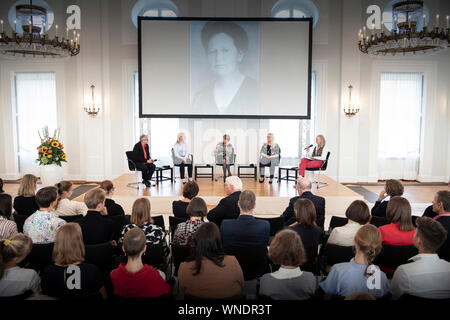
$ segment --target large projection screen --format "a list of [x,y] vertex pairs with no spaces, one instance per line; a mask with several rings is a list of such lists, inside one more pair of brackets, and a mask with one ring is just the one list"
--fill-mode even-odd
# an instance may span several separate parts
[[312,18],[273,19],[183,18],[168,18],[138,17],[139,100],[139,117],[216,118],[277,119],[310,119],[311,83]]

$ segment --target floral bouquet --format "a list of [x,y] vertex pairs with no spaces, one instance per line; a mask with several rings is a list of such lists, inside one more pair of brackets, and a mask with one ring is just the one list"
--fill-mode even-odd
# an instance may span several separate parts
[[63,144],[59,140],[59,128],[54,131],[53,137],[50,137],[48,131],[48,127],[44,127],[42,130],[42,137],[40,132],[38,132],[40,137],[41,143],[37,148],[38,152],[38,158],[35,160],[41,165],[46,165],[57,164],[58,166],[62,166],[61,162],[66,162],[67,155],[63,150]]

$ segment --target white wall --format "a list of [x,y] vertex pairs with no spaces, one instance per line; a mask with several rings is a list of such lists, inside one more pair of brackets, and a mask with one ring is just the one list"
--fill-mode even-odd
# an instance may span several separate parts
[[[44,63],[0,61],[0,117],[0,176],[4,178],[18,178],[14,144],[14,127],[11,100],[11,72],[27,68],[31,64],[36,68],[57,71],[58,87],[58,119],[63,141],[70,160],[65,167],[66,179],[93,181],[116,177],[127,171],[124,152],[133,146],[132,72],[137,69],[137,31],[129,18],[134,0],[47,0],[55,12],[55,24],[64,25],[66,7],[70,4],[78,4],[81,8],[81,54],[63,61]],[[375,59],[359,53],[356,44],[358,31],[366,19],[365,8],[371,4],[384,4],[388,1],[374,0],[313,0],[319,10],[319,22],[314,30],[313,67],[318,73],[318,99],[317,132],[325,135],[332,154],[328,171],[329,175],[345,182],[360,181],[375,181],[377,177],[378,124],[376,99],[377,75],[379,71],[393,65],[389,59]],[[415,59],[395,59],[395,67],[406,68],[417,63],[417,67],[427,74],[428,93],[423,138],[424,154],[421,165],[420,180],[425,181],[444,181],[450,177],[450,118],[448,93],[450,88],[450,51]],[[239,163],[256,162],[257,153],[267,128],[267,120],[197,120],[181,119],[179,126],[190,134],[191,148],[196,159],[206,159],[212,146],[223,132],[231,133],[237,151]],[[275,0],[172,0],[178,7],[180,16],[212,16],[253,17],[269,16]],[[96,85],[96,93],[100,95],[103,108],[98,116],[94,118],[87,116],[82,109],[83,101],[89,96],[90,84]],[[356,117],[346,118],[342,111],[342,101],[347,96],[349,83],[353,85],[355,95],[360,97],[361,111]],[[450,13],[450,2],[445,0],[428,0],[427,4],[433,16],[439,11],[443,14]],[[0,15],[6,19],[7,11],[14,0],[3,0],[0,5]]]

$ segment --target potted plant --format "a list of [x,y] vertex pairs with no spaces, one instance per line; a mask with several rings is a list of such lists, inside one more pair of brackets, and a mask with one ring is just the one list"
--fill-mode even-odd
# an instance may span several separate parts
[[44,127],[42,130],[42,137],[40,132],[38,131],[41,142],[37,149],[38,151],[38,157],[36,161],[39,162],[40,168],[40,177],[43,186],[52,186],[59,182],[63,179],[63,173],[62,162],[67,162],[67,156],[63,149],[63,144],[59,140],[59,129],[56,129],[52,137],[49,136],[48,127]]

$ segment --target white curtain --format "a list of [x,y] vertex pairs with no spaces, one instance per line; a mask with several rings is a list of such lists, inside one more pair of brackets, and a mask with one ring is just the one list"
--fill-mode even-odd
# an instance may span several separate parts
[[21,174],[25,174],[29,173],[39,175],[39,167],[36,161],[38,155],[37,151],[40,141],[38,133],[44,126],[48,126],[50,135],[52,135],[57,126],[56,101],[56,86],[54,73],[17,73],[15,76],[17,117],[18,135],[19,157],[19,170]]
[[380,92],[379,138],[378,145],[378,171],[380,180],[393,179],[415,180],[418,174],[420,151],[423,76],[421,73],[382,73],[381,77]]

